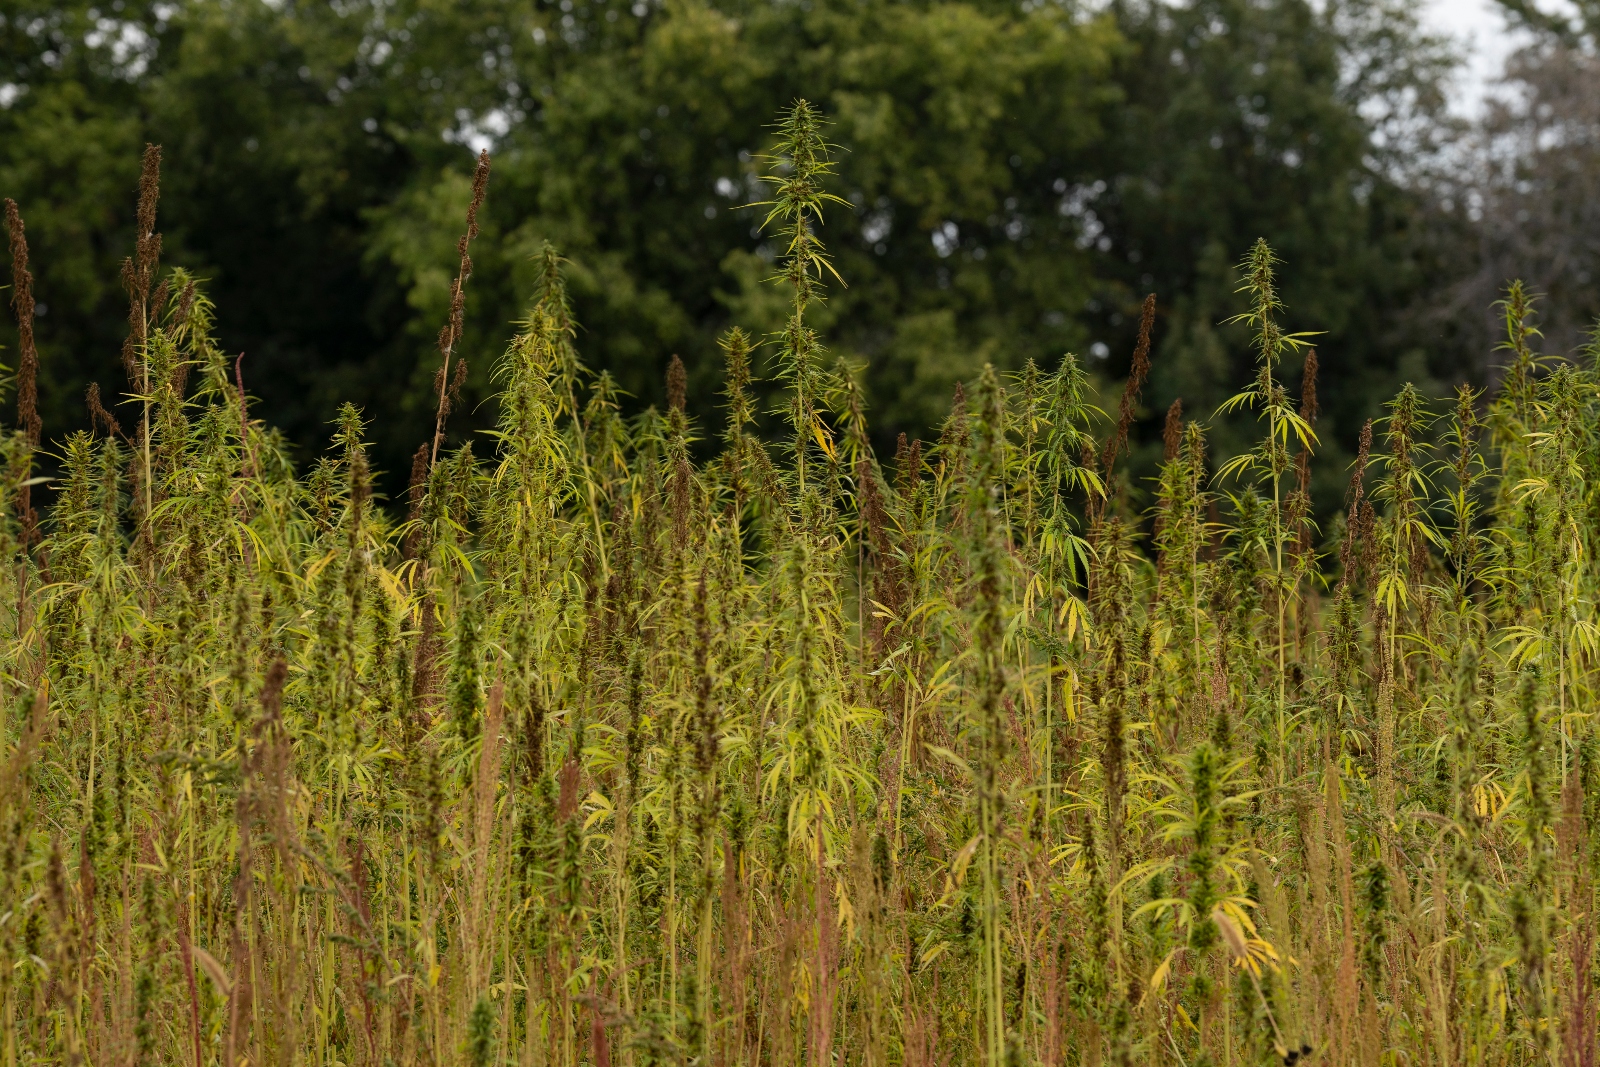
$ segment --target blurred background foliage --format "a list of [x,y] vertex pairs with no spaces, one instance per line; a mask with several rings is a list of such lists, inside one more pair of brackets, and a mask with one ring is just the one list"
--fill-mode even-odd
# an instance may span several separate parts
[[[224,345],[243,354],[245,384],[306,457],[322,448],[339,401],[355,400],[373,421],[375,459],[390,495],[401,489],[412,449],[431,432],[436,334],[445,317],[476,147],[490,146],[495,166],[467,298],[468,395],[452,428],[459,437],[491,424],[489,368],[531,298],[536,251],[549,240],[567,256],[584,357],[617,377],[633,411],[658,401],[665,364],[678,353],[690,369],[690,412],[719,426],[717,334],[732,324],[769,335],[783,311],[752,202],[771,115],[803,94],[829,117],[839,168],[823,236],[848,287],[833,286],[820,320],[831,352],[857,365],[880,443],[936,425],[954,386],[990,362],[1005,370],[1079,351],[1108,385],[1125,375],[1142,297],[1158,294],[1155,364],[1143,418],[1156,421],[1174,397],[1205,418],[1250,367],[1245,338],[1225,326],[1238,256],[1260,235],[1280,251],[1288,327],[1322,331],[1322,503],[1332,504],[1363,416],[1408,379],[1434,394],[1489,372],[1488,305],[1503,277],[1549,251],[1516,220],[1530,189],[1524,149],[1493,174],[1484,147],[1528,138],[1530,118],[1508,105],[1474,128],[1445,113],[1451,50],[1422,31],[1404,0],[1189,0],[1183,3],[962,0],[171,0],[0,0],[0,192],[19,201],[28,223],[40,303],[41,389],[47,438],[86,424],[86,384],[119,395],[126,302],[117,274],[130,249],[140,150],[146,141],[163,145],[162,259],[208,278]],[[1541,49],[1563,51],[1571,108],[1595,107],[1581,90],[1587,24],[1542,25]],[[1588,321],[1592,290],[1555,294],[1562,322]],[[1541,220],[1570,243],[1572,219]]]

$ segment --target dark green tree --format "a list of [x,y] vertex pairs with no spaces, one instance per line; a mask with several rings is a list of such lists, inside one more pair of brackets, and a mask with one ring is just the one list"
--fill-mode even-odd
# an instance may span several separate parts
[[[224,311],[217,332],[272,419],[309,450],[344,399],[374,418],[373,459],[392,495],[432,425],[436,334],[446,318],[476,147],[491,146],[496,162],[467,293],[464,354],[472,371],[453,435],[492,425],[487,373],[513,322],[525,315],[547,240],[565,254],[579,346],[641,404],[655,401],[671,355],[688,364],[691,411],[713,413],[717,334],[734,324],[769,342],[785,315],[770,242],[757,231],[760,157],[774,144],[770,116],[800,95],[818,103],[838,165],[828,190],[851,205],[828,214],[823,235],[843,279],[808,316],[837,356],[861,362],[876,432],[923,431],[944,408],[951,388],[989,362],[1001,370],[1079,350],[1103,382],[1123,375],[1143,294],[1159,294],[1153,404],[1182,394],[1190,411],[1206,415],[1250,354],[1227,327],[1236,252],[1263,235],[1282,253],[1282,289],[1292,329],[1318,329],[1334,464],[1360,410],[1401,379],[1453,375],[1461,354],[1407,326],[1416,303],[1459,265],[1426,195],[1405,180],[1406,132],[1433,128],[1443,56],[1397,0],[1120,2],[1094,15],[1069,3],[706,0],[521,0],[160,3],[0,0],[0,191],[22,205],[34,251],[47,439],[84,423],[84,385],[118,395],[126,305],[116,278],[133,245],[134,196],[142,144],[163,144],[162,260],[194,270]],[[774,345],[755,352],[755,371],[771,376]]]

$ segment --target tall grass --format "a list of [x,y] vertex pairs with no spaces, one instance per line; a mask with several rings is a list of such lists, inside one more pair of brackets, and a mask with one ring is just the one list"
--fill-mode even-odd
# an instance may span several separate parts
[[[779,123],[770,214],[793,314],[774,339],[728,334],[725,423],[696,425],[674,360],[665,411],[623,418],[611,380],[584,367],[555,252],[499,367],[499,426],[454,452],[444,448],[473,218],[441,343],[437,432],[420,446],[407,501],[375,502],[360,411],[342,410],[327,455],[298,474],[213,337],[213,309],[192,277],[157,264],[156,153],[147,155],[137,254],[130,262],[129,431],[92,396],[97,429],[52,445],[61,470],[47,515],[32,513],[37,424],[25,235],[14,205],[9,216],[23,339],[18,428],[1,441],[0,1065],[202,1066],[948,1064],[1594,1064],[1596,1055],[1594,835],[1600,802],[1594,552],[1600,529],[1600,365],[1540,356],[1522,288],[1507,296],[1509,369],[1498,392],[1437,407],[1408,385],[1364,432],[1343,519],[1328,539],[1312,525],[1307,462],[1317,446],[1314,354],[1296,398],[1278,368],[1306,338],[1285,331],[1266,244],[1244,255],[1240,321],[1254,331],[1258,376],[1226,406],[1260,415],[1260,444],[1234,459],[1208,455],[1206,421],[1170,411],[1152,512],[1138,515],[1119,457],[1139,408],[1154,302],[1115,418],[1103,415],[1077,359],[1007,378],[988,368],[958,396],[937,443],[876,456],[850,366],[829,358],[808,314],[837,284],[818,235],[829,159],[818,115],[800,103]],[[754,432],[761,341],[776,364],[782,438],[771,448]]]

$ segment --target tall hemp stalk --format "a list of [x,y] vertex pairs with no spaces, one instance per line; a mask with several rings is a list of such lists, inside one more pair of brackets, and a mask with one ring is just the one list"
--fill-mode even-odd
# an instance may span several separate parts
[[1270,486],[1270,503],[1265,522],[1256,529],[1252,548],[1265,553],[1272,563],[1271,595],[1275,614],[1275,708],[1278,737],[1283,737],[1286,729],[1288,664],[1287,615],[1294,592],[1284,560],[1296,532],[1285,519],[1285,476],[1291,464],[1290,441],[1311,454],[1318,440],[1308,421],[1291,405],[1286,388],[1276,379],[1277,366],[1284,356],[1306,346],[1313,332],[1284,333],[1275,316],[1284,308],[1277,295],[1275,270],[1278,260],[1263,238],[1258,241],[1238,267],[1244,277],[1238,292],[1247,295],[1250,307],[1229,321],[1250,328],[1258,373],[1249,387],[1226,400],[1218,409],[1218,416],[1242,409],[1257,410],[1266,431],[1258,446],[1220,465],[1217,478],[1251,478],[1251,492]]
[[[1107,385],[1071,355],[960,383],[936,444],[907,436],[881,465],[866,393],[825,353],[814,310],[832,273],[819,234],[832,174],[819,110],[801,101],[779,117],[766,210],[790,317],[766,347],[778,380],[769,442],[755,372],[764,348],[731,328],[718,352],[665,353],[667,407],[629,410],[611,378],[587,370],[559,254],[546,248],[527,312],[494,370],[493,431],[456,443],[445,432],[459,383],[468,245],[486,192],[480,167],[441,349],[434,432],[420,442],[405,503],[376,495],[362,411],[340,409],[326,454],[298,467],[252,404],[201,281],[157,260],[155,149],[146,153],[130,289],[128,427],[92,392],[89,429],[52,441],[38,422],[37,387],[53,353],[34,349],[23,205],[7,205],[19,347],[16,424],[0,445],[0,1065],[434,1067],[1093,1065],[1371,1063],[1583,1067],[1599,1046],[1595,974],[1596,686],[1600,444],[1598,353],[1540,353],[1535,302],[1520,284],[1506,292],[1506,372],[1493,392],[1464,387],[1440,406],[1412,385],[1364,425],[1316,424],[1356,453],[1342,516],[1312,507],[1313,360],[1293,405],[1279,368],[1308,336],[1281,331],[1276,258],[1259,243],[1240,267],[1256,376],[1208,422],[1170,407],[1156,467],[1138,467],[1143,379],[1162,336],[1153,300],[1115,417],[1101,425]],[[725,413],[697,421],[690,387],[714,357],[726,368]],[[1220,423],[1250,409],[1263,432],[1243,456],[1216,455]]]

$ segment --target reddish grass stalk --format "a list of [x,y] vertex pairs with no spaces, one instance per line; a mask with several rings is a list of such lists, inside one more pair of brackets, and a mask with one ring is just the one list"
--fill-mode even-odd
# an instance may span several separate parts
[[458,393],[463,375],[459,367],[455,386],[448,386],[451,358],[463,333],[464,287],[473,270],[468,248],[472,240],[478,236],[478,213],[485,199],[490,169],[490,157],[485,149],[478,158],[467,216],[467,230],[458,242],[458,273],[453,284],[449,317],[439,336],[439,347],[442,358],[441,366],[436,378],[438,401],[435,430],[430,453],[430,466],[437,462],[438,452],[444,437],[444,426],[450,410],[451,393]]

